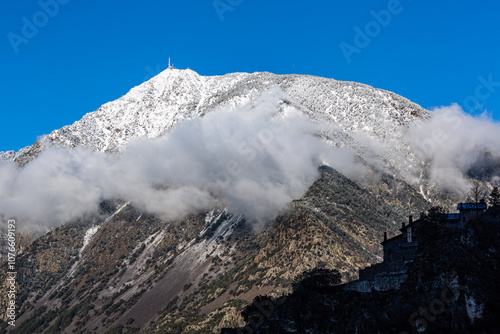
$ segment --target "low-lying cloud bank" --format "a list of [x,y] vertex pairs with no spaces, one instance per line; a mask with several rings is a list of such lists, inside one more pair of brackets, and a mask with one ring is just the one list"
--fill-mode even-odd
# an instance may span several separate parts
[[418,155],[429,163],[429,171],[430,180],[435,183],[439,189],[464,194],[468,192],[470,188],[468,176],[481,178],[486,181],[496,184],[500,183],[500,124],[483,115],[476,117],[466,114],[458,104],[434,109],[432,117],[416,127],[409,129],[409,139]]
[[347,149],[336,149],[329,146],[316,135],[320,130],[320,125],[312,122],[309,118],[291,107],[286,107],[284,113],[278,113],[282,93],[276,89],[266,93],[258,100],[238,110],[219,110],[208,114],[204,117],[181,122],[168,134],[156,140],[139,139],[130,143],[120,157],[94,152],[82,147],[69,150],[57,147],[47,149],[37,158],[21,169],[12,163],[0,162],[0,212],[7,217],[15,217],[33,226],[54,226],[96,211],[101,201],[105,199],[120,199],[129,200],[140,209],[157,214],[166,219],[177,219],[189,213],[211,208],[222,200],[232,212],[243,213],[249,220],[261,223],[273,218],[284,205],[294,199],[300,198],[318,176],[318,164],[327,163],[348,174],[353,172],[354,154]]
[[[131,201],[135,207],[169,220],[180,218],[190,213],[209,209],[221,204],[228,206],[233,213],[241,213],[258,228],[275,217],[279,210],[294,199],[300,198],[318,177],[318,166],[324,163],[331,166],[350,178],[362,180],[373,174],[349,148],[334,148],[317,134],[328,130],[343,131],[332,124],[324,125],[314,122],[301,112],[282,102],[286,99],[282,91],[276,88],[265,93],[258,99],[241,108],[214,111],[199,118],[180,122],[166,135],[155,140],[139,139],[128,144],[121,156],[93,152],[83,146],[71,150],[52,146],[22,169],[13,163],[0,161],[0,215],[20,219],[20,227],[31,228],[53,227],[97,211],[101,202],[106,199],[120,199]],[[467,114],[457,105],[434,109],[432,117],[407,130],[408,139],[417,155],[427,162],[430,181],[436,183],[439,189],[464,194],[471,188],[467,175],[479,176],[492,182],[500,183],[500,125],[485,117],[473,117]],[[383,159],[376,158],[385,152],[377,140],[371,140],[374,159],[383,168]],[[411,184],[415,178],[413,174],[409,180]]]

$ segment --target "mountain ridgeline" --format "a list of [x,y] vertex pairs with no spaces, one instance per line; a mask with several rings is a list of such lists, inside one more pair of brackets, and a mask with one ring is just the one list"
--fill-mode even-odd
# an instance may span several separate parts
[[275,96],[284,102],[283,107],[292,106],[303,112],[311,118],[334,126],[325,129],[323,136],[334,141],[336,145],[353,147],[361,156],[367,149],[366,139],[370,137],[380,143],[384,157],[392,168],[397,169],[416,161],[415,155],[409,146],[405,133],[407,127],[429,117],[429,112],[418,105],[394,93],[374,88],[363,84],[303,75],[277,75],[265,72],[251,73],[234,73],[221,76],[202,76],[191,70],[168,69],[155,77],[131,90],[124,96],[116,100],[105,104],[95,111],[85,115],[81,120],[45,135],[33,145],[16,152],[0,152],[0,159],[13,160],[22,165],[26,164],[47,148],[57,144],[68,148],[84,146],[98,152],[120,152],[131,140],[144,137],[152,139],[157,138],[165,134],[180,121],[195,118],[225,108],[234,109],[258,98],[262,93],[278,87],[281,93]]

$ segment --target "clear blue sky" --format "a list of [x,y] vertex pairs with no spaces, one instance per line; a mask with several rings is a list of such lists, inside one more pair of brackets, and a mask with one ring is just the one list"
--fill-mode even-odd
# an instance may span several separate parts
[[[457,1],[401,0],[398,7],[394,0],[336,1],[252,0],[184,1],[147,0],[95,1],[60,0],[59,8],[54,7],[54,0],[40,1],[31,0],[13,1],[0,2],[0,151],[19,148],[33,144],[37,137],[75,121],[107,102],[117,98],[167,66],[170,56],[177,68],[190,68],[205,76],[237,72],[267,71],[280,74],[289,73],[309,74],[343,80],[360,82],[398,93],[427,108],[459,102],[469,113],[478,114],[487,110],[495,120],[500,119],[500,2],[495,0],[481,1]],[[377,22],[370,11],[392,10],[390,20],[386,15],[379,18],[383,24]],[[342,42],[357,49],[346,58],[340,46]],[[368,40],[356,37],[355,27],[369,32]]]

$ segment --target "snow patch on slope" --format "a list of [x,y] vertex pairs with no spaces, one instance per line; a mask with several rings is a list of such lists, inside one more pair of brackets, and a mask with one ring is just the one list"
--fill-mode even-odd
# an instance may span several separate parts
[[86,232],[83,241],[82,247],[80,248],[79,253],[78,260],[74,263],[69,271],[67,276],[69,277],[73,276],[73,275],[81,261],[81,259],[83,252],[89,244],[94,236],[103,224],[107,222],[117,215],[118,213],[122,211],[122,209],[126,207],[131,202],[127,202],[116,210],[111,216],[107,217],[103,223],[98,225],[95,225],[89,228]]

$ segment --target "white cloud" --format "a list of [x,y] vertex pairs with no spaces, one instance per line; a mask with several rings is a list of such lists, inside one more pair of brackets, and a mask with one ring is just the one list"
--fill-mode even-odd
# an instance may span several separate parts
[[69,150],[55,147],[46,150],[36,159],[23,168],[18,168],[11,163],[0,163],[0,212],[27,221],[48,226],[60,224],[97,210],[99,203],[104,199],[116,199],[131,200],[136,207],[168,219],[177,219],[188,213],[213,207],[217,201],[223,200],[233,212],[243,213],[248,220],[262,223],[272,219],[285,204],[301,196],[318,177],[318,166],[321,159],[347,173],[353,173],[354,155],[346,149],[333,149],[317,136],[320,126],[298,111],[286,106],[286,112],[279,113],[282,95],[281,91],[275,89],[263,94],[261,98],[238,110],[217,110],[203,117],[178,123],[167,136],[154,140],[139,139],[130,143],[119,158],[105,154],[92,152],[82,147]]
[[[466,175],[474,171],[478,163],[484,160],[485,154],[489,154],[493,157],[500,157],[500,124],[493,121],[485,116],[474,117],[465,113],[458,104],[434,109],[432,117],[418,126],[409,130],[409,136],[413,147],[420,156],[428,161],[431,181],[435,182],[441,190],[455,191],[464,194],[469,190],[470,184]],[[494,175],[489,175],[492,179],[486,181],[493,181]],[[495,167],[500,170],[500,165]]]

